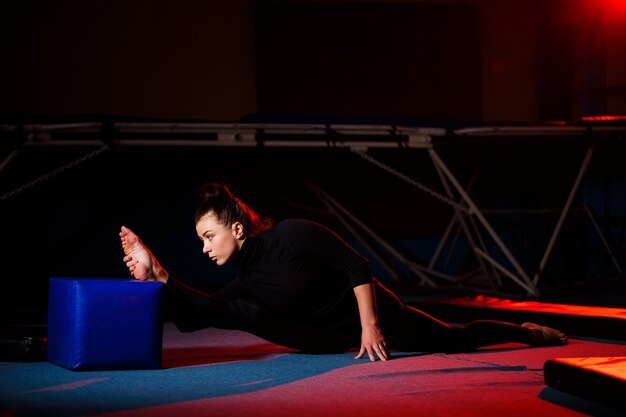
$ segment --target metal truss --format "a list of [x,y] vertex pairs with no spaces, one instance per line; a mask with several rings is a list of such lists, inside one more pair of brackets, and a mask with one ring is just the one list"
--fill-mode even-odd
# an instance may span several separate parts
[[[367,242],[362,233],[374,240],[391,255],[419,277],[422,285],[433,286],[445,284],[471,286],[478,274],[485,281],[480,290],[499,294],[503,279],[518,286],[529,296],[540,297],[538,286],[542,273],[549,258],[594,152],[597,141],[591,141],[569,193],[537,270],[531,278],[470,196],[469,190],[464,188],[437,152],[437,140],[451,137],[462,138],[501,136],[588,136],[624,134],[626,126],[598,126],[591,129],[587,126],[493,126],[452,129],[437,127],[409,127],[389,125],[311,124],[193,123],[166,123],[82,123],[12,126],[0,126],[0,134],[23,133],[22,146],[77,146],[98,148],[77,160],[21,187],[28,188],[93,157],[106,150],[139,147],[273,147],[301,149],[306,148],[349,148],[364,159],[451,206],[454,214],[428,266],[418,264],[403,256],[381,237],[316,184],[310,183],[309,187],[326,206],[390,273],[392,277],[398,278],[393,270]],[[443,193],[431,189],[373,157],[368,150],[381,148],[422,149],[428,153],[442,185]],[[446,242],[451,239],[453,247],[458,240],[459,234],[451,236],[456,225],[462,231],[479,263],[479,272],[460,277],[433,269]],[[13,161],[20,148],[11,151],[0,165],[0,172]],[[489,249],[491,241],[509,264],[504,266]],[[1,196],[0,203],[15,194],[15,190]],[[596,225],[597,230],[606,247],[606,241]]]

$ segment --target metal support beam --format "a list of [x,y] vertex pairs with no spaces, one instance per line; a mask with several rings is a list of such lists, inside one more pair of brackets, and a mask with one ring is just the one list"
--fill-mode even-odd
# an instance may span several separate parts
[[429,149],[428,151],[435,165],[440,168],[450,182],[461,196],[463,200],[469,207],[469,214],[475,216],[491,237],[521,278],[524,285],[522,287],[527,290],[528,294],[534,296],[540,296],[539,292],[536,286],[530,279],[526,273],[501,239],[476,205],[434,149]]
[[577,176],[573,184],[569,194],[548,244],[546,248],[542,259],[532,281],[535,286],[537,285],[554,246],[566,217],[571,207],[574,198],[590,162],[596,146],[595,141],[590,143],[582,162]]
[[[382,247],[403,264],[421,278],[423,282],[431,286],[435,286],[435,284],[429,276],[423,272],[424,267],[418,269],[415,264],[407,259],[396,250],[370,228],[334,199],[318,186],[309,182],[309,186],[317,195],[322,197],[326,202],[330,202],[332,206],[338,209],[353,222],[363,230],[371,237]],[[371,251],[373,255],[380,259],[374,249],[365,242],[364,242],[357,232],[356,237]],[[355,232],[353,228],[350,228],[351,232]]]

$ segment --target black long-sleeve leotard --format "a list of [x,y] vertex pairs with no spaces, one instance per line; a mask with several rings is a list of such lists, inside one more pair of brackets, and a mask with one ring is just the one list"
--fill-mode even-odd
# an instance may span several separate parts
[[[490,327],[479,332],[481,326],[474,326],[474,331],[466,331],[469,327],[451,326],[406,305],[372,277],[370,263],[328,228],[313,222],[292,219],[283,221],[259,235],[245,240],[236,261],[240,268],[240,275],[223,288],[212,294],[202,293],[171,277],[164,287],[173,312],[173,321],[181,331],[192,331],[208,327],[228,328],[248,331],[275,343],[306,351],[340,351],[359,346],[361,330],[357,303],[353,288],[359,285],[373,283],[375,290],[376,304],[380,326],[391,348],[405,350],[463,350],[502,341],[489,334],[494,333]],[[508,342],[512,336],[506,332],[511,330],[517,338],[527,337],[527,331],[522,334],[505,327],[503,336]],[[497,329],[496,336],[502,333],[502,329]]]

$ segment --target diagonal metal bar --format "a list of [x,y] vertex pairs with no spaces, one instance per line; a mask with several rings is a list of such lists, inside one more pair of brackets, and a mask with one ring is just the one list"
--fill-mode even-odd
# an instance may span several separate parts
[[318,186],[309,182],[309,186],[319,195],[324,197],[324,199],[331,203],[333,207],[338,209],[369,235],[376,240],[379,245],[380,245],[402,263],[413,271],[425,282],[432,286],[436,286],[432,279],[418,269],[414,267],[414,263],[408,260],[372,230],[338,202],[334,199]]
[[342,224],[365,248],[383,267],[391,276],[394,281],[399,282],[400,280],[395,270],[383,259],[380,256],[375,249],[371,247],[371,246],[350,223],[345,220],[342,216],[335,208],[331,199],[317,186],[309,182],[309,186],[328,209]]
[[[440,256],[443,251],[445,244],[454,229],[457,222],[458,213],[455,211],[447,226],[442,238],[440,240],[436,249],[431,258],[429,265],[430,268],[434,268],[436,263]],[[453,247],[455,246],[458,235],[458,227],[454,238],[453,242]]]
[[515,258],[473,201],[456,179],[452,173],[434,149],[429,149],[428,151],[435,165],[440,167],[442,171],[450,181],[454,187],[469,207],[470,214],[474,214],[519,275],[525,284],[524,287],[531,295],[539,296],[539,291]]
[[578,174],[574,182],[556,225],[545,251],[536,273],[532,281],[535,287],[538,283],[541,275],[550,256],[556,241],[559,235],[564,222],[567,215],[570,210],[573,200],[576,194],[593,155],[596,145],[595,141],[590,144],[587,150],[578,172]]
[[590,219],[593,226],[601,242],[605,249],[608,253],[613,263],[615,268],[621,277],[624,278],[624,274],[614,253],[604,235],[597,221],[593,212],[590,207],[586,204],[583,205],[585,212]]
[[[457,218],[473,251],[476,253],[478,246],[463,214],[460,210],[457,209],[457,203],[454,207]],[[441,182],[449,198],[453,200],[455,197],[449,184],[449,180],[442,169],[442,167],[435,163],[435,167]],[[484,275],[487,279],[493,292],[497,291],[493,282],[493,278],[482,258],[480,256],[476,256]],[[466,217],[471,218],[471,210]]]
[[[433,255],[429,264],[429,268],[433,268],[442,252],[446,242],[451,234],[457,221],[460,216],[465,215],[466,211],[460,212],[456,209]],[[457,227],[456,230],[452,245],[449,252],[445,262],[444,263],[444,268],[447,266],[450,256],[456,246],[457,241],[459,237],[460,231]],[[480,167],[474,171],[474,173],[468,185],[468,190],[471,189],[478,176],[480,169]]]
[[482,257],[486,260],[490,262],[493,266],[507,276],[521,287],[527,289],[530,293],[531,289],[527,284],[514,274],[505,268],[499,263],[489,255],[478,248],[476,248],[477,254]]

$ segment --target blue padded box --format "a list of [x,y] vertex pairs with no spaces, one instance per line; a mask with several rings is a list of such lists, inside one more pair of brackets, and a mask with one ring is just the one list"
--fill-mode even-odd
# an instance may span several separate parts
[[163,325],[161,317],[161,282],[142,282],[132,279],[104,278],[64,278],[54,277],[50,279],[49,292],[48,321],[48,361],[72,370],[156,369],[161,367],[161,358]]

